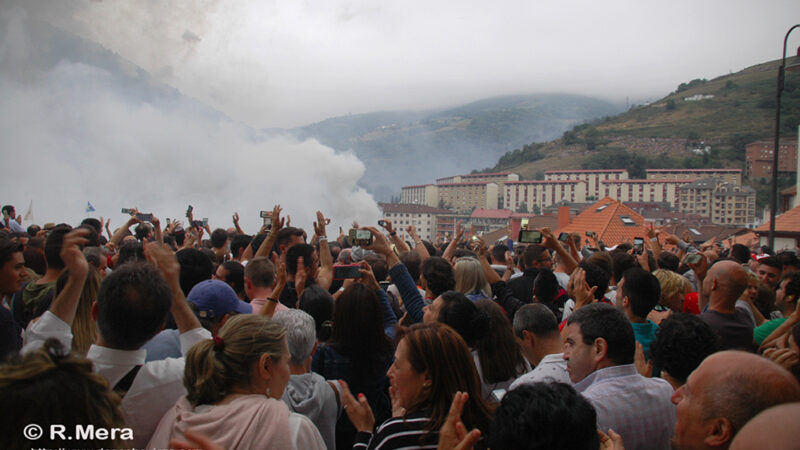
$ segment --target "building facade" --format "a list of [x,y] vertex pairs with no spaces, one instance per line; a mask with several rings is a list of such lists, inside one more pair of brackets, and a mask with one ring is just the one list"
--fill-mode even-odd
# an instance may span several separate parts
[[486,183],[496,183],[501,191],[506,181],[519,181],[519,175],[515,173],[505,172],[499,172],[497,173],[478,173],[462,175],[458,175],[436,179],[436,184],[470,183],[477,183],[481,182]]
[[[772,178],[774,140],[760,140],[746,145],[746,166],[747,176],[751,178],[756,177],[763,177]],[[798,141],[796,138],[782,137],[780,140],[780,147],[778,155],[778,169],[779,173],[796,173],[798,161]]]
[[742,169],[737,169],[707,168],[709,169],[646,169],[646,178],[649,180],[690,180],[692,181],[705,178],[719,178],[726,182],[742,185]]
[[601,197],[610,197],[623,202],[653,202],[666,203],[673,207],[675,206],[678,200],[678,188],[693,181],[694,180],[658,180],[625,179],[621,180],[607,180],[601,182]]
[[588,199],[592,201],[605,196],[602,190],[602,182],[609,180],[624,180],[630,178],[626,169],[609,169],[607,170],[550,170],[545,172],[545,181],[559,181],[578,180],[586,182],[586,195]]
[[498,186],[496,183],[474,182],[459,182],[461,183],[438,184],[439,204],[445,208],[454,210],[461,213],[466,213],[478,208],[493,209],[497,209],[498,205]]
[[475,209],[470,216],[470,227],[473,232],[483,234],[492,232],[509,226],[512,211],[505,209],[496,210],[484,209]]
[[698,215],[710,218],[713,224],[734,226],[747,226],[754,223],[756,210],[756,191],[750,187],[726,182],[717,178],[706,178],[682,186],[679,190],[678,208],[681,212]]
[[564,180],[562,181],[525,181],[507,182],[505,186],[504,203],[505,208],[515,212],[532,212],[535,206],[540,210],[545,207],[564,201],[575,203],[586,202],[587,194],[587,182],[582,180]]
[[432,207],[437,207],[439,202],[438,187],[432,184],[425,185],[419,185],[405,186],[401,188],[401,203],[408,204],[426,205]]
[[378,203],[383,213],[383,218],[391,221],[393,227],[399,234],[404,235],[406,228],[410,225],[414,225],[420,238],[427,240],[432,240],[435,236],[437,228],[437,216],[450,213],[449,211],[431,207],[424,205],[400,203]]

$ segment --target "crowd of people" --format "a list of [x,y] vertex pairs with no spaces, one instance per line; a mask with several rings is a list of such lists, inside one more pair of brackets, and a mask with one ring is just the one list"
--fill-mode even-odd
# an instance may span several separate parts
[[[65,223],[23,227],[12,206],[6,205],[0,227],[0,403],[12,413],[0,423],[5,448],[113,448],[300,449],[389,448],[594,449],[784,448],[797,442],[800,432],[789,419],[800,407],[800,262],[795,252],[712,241],[697,244],[651,227],[641,244],[622,243],[612,248],[571,235],[564,242],[544,227],[541,243],[485,242],[481,236],[469,236],[460,223],[449,241],[422,241],[413,225],[400,231],[388,220],[329,238],[330,221],[319,211],[309,231],[292,226],[276,205],[267,224],[251,236],[240,228],[237,213],[229,230],[193,220],[162,222],[133,209],[129,221],[112,231],[107,221],[89,218],[74,226]],[[27,432],[32,424],[45,430],[38,438]]]

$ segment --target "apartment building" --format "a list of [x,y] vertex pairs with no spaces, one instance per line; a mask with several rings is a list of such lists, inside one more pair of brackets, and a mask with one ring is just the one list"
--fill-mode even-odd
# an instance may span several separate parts
[[432,240],[435,236],[437,228],[437,215],[450,214],[450,211],[439,209],[424,205],[401,203],[378,203],[383,213],[383,218],[391,221],[393,226],[400,234],[404,234],[406,228],[410,225],[414,225],[420,238],[427,240]]
[[707,178],[719,178],[726,182],[742,185],[742,169],[712,168],[707,169],[646,169],[646,178],[649,180],[690,180],[692,181]]
[[433,184],[427,184],[423,185],[419,185],[405,186],[401,188],[401,203],[408,204],[426,205],[432,207],[438,207],[439,202],[438,187]]
[[507,182],[505,186],[504,207],[515,212],[520,210],[524,203],[523,211],[532,212],[535,206],[541,209],[562,201],[573,203],[582,203],[587,201],[587,181],[575,179],[571,180],[549,181],[523,181]]
[[489,233],[509,226],[512,211],[507,209],[493,210],[481,208],[474,210],[470,216],[470,229],[476,233]]
[[[746,145],[746,166],[747,176],[751,178],[756,177],[763,177],[772,178],[774,140],[769,140],[760,140]],[[778,173],[796,173],[797,169],[799,148],[797,139],[793,137],[782,137],[780,140],[780,146],[778,156]]]
[[681,212],[695,214],[711,218],[712,223],[722,225],[746,226],[755,222],[756,202],[756,191],[750,187],[727,182],[716,178],[707,178],[684,185],[679,190],[679,196],[678,207]]
[[606,180],[601,182],[600,196],[605,197],[610,197],[623,202],[653,202],[668,203],[671,207],[675,206],[678,200],[678,188],[683,185],[690,183],[695,180],[673,180],[624,179],[620,180]]
[[630,178],[626,169],[607,169],[599,170],[549,170],[545,172],[545,181],[561,181],[576,180],[585,181],[587,191],[586,195],[588,199],[595,200],[604,196],[602,189],[602,182],[608,180],[622,180]]
[[500,172],[496,173],[478,173],[462,175],[458,175],[436,179],[436,184],[473,183],[477,183],[481,182],[486,183],[494,183],[498,185],[500,192],[502,192],[505,183],[509,181],[519,181],[519,175],[515,173],[505,172]]
[[458,212],[470,212],[474,209],[480,208],[491,209],[497,209],[498,205],[498,186],[496,183],[476,182],[459,182],[461,183],[438,184],[439,203],[446,208],[452,209]]

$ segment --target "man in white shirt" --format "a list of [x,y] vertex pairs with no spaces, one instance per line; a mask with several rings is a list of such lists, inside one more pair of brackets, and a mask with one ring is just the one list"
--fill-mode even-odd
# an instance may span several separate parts
[[521,345],[523,353],[532,366],[536,366],[534,370],[517,378],[510,387],[512,390],[520,386],[540,382],[558,382],[571,384],[567,368],[567,362],[563,357],[562,350],[563,346],[558,327],[558,322],[552,311],[542,304],[535,303],[523,306],[515,314],[513,324],[515,334]]
[[[180,266],[171,250],[153,242],[146,247],[146,255],[150,263],[131,263],[119,267],[102,282],[96,301],[92,307],[92,316],[98,323],[98,338],[90,348],[86,356],[94,362],[96,372],[106,378],[112,388],[123,396],[122,406],[128,427],[132,428],[134,437],[131,446],[140,448],[146,445],[164,413],[186,392],[183,383],[184,360],[171,358],[145,363],[146,351],[139,348],[157,333],[164,323],[167,313],[171,311],[180,332],[181,348],[184,356],[196,342],[211,338],[210,333],[202,327],[186,301],[179,283]],[[76,229],[66,235],[62,247],[61,256],[70,274],[66,286],[61,290],[48,311],[26,332],[24,352],[39,348],[46,339],[55,338],[70,349],[72,338],[71,324],[75,316],[82,288],[88,272],[88,265],[78,245],[85,243],[86,229]]]
[[16,214],[14,206],[10,205],[6,205],[2,207],[2,214],[3,216],[1,228],[5,227],[10,229],[13,232],[25,232],[25,230],[21,224],[22,220],[22,216]]

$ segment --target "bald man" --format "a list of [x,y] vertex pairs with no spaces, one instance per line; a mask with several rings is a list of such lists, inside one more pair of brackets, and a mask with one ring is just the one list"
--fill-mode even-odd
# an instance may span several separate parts
[[770,408],[762,412],[749,421],[736,435],[730,447],[731,450],[766,449],[785,449],[794,448],[800,441],[800,429],[797,425],[797,419],[800,415],[800,403],[791,403]]
[[673,447],[679,449],[727,449],[738,432],[752,418],[761,412],[775,405],[800,401],[800,385],[789,372],[771,361],[756,355],[739,351],[724,351],[709,356],[689,377],[686,384],[673,393],[672,401],[676,406],[677,421],[673,438]]
[[700,316],[709,325],[720,338],[721,348],[725,350],[730,349],[739,349],[747,351],[754,351],[753,331],[754,325],[747,313],[735,307],[736,301],[748,285],[748,275],[745,269],[735,261],[719,261],[711,267],[703,281],[700,294],[709,307]]

